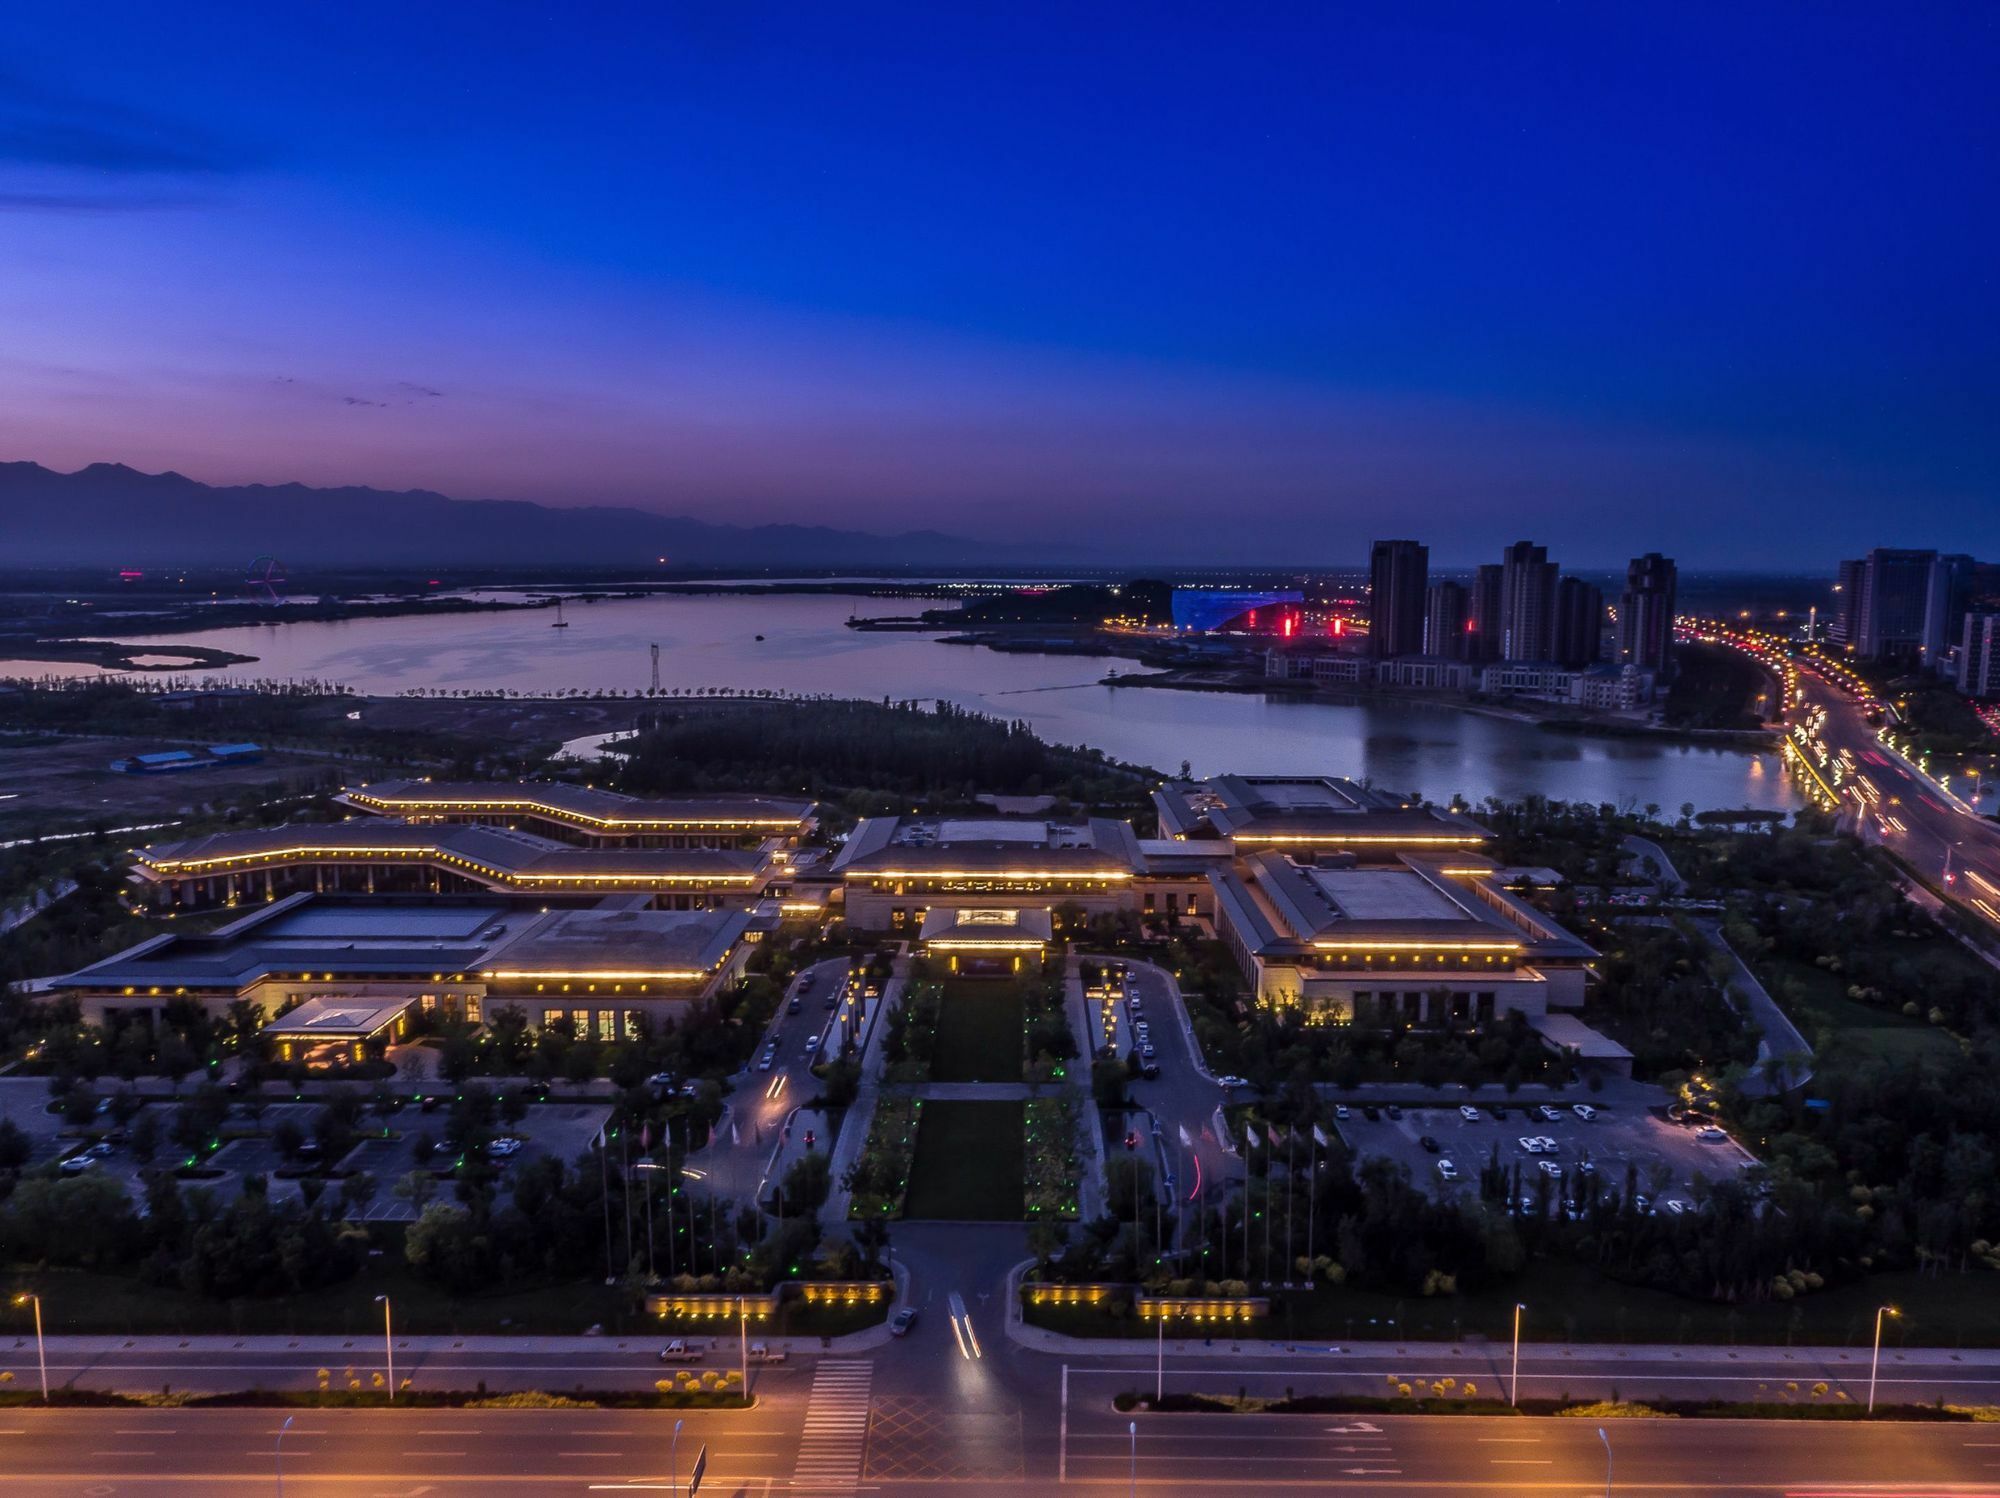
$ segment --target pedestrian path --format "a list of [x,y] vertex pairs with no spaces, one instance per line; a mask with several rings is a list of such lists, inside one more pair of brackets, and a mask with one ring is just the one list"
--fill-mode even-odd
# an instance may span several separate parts
[[822,1360],[815,1371],[791,1487],[794,1494],[852,1494],[860,1482],[868,1427],[873,1369],[871,1360]]

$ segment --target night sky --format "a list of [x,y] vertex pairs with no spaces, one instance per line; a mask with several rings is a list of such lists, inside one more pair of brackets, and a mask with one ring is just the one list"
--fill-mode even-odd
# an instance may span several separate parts
[[1373,535],[1417,535],[1443,564],[1485,559],[1523,535],[1579,566],[1662,548],[1692,565],[1817,567],[1877,543],[2000,553],[2000,6],[1683,4],[885,6],[724,0],[692,5],[14,5],[0,15],[0,457],[177,469],[199,479],[424,486],[460,496],[624,503],[740,523],[781,519],[1067,542],[1162,561],[1355,560]]

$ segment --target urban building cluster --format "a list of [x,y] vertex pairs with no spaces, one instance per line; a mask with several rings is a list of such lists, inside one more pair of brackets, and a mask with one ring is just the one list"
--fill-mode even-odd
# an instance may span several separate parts
[[1431,578],[1428,547],[1412,539],[1375,542],[1371,553],[1367,635],[1350,649],[1274,648],[1266,654],[1266,675],[1332,686],[1374,685],[1532,697],[1606,710],[1630,710],[1649,704],[1674,674],[1675,562],[1655,552],[1631,561],[1616,607],[1608,609],[1602,588],[1577,576],[1563,576],[1543,546],[1525,540],[1508,547],[1499,563],[1479,566],[1469,579]]
[[1977,699],[2000,699],[2000,565],[1976,562],[1970,555],[1941,553],[1933,550],[1876,548],[1864,557],[1839,563],[1834,614],[1827,627],[1830,639],[1857,657],[1908,670],[1928,671],[1952,679],[1961,693]]
[[347,822],[220,833],[137,852],[131,875],[136,899],[174,910],[242,906],[244,915],[215,930],[160,935],[59,981],[52,991],[74,997],[89,1022],[158,1024],[171,1006],[194,1004],[219,1017],[248,1004],[267,1025],[282,1057],[341,1063],[402,1036],[419,1014],[483,1023],[499,1005],[515,1005],[531,1023],[606,1042],[630,1037],[714,996],[742,973],[752,951],[787,919],[829,920],[894,939],[964,975],[1016,972],[1103,917],[1210,932],[1234,952],[1256,1003],[1298,1010],[1309,1024],[1474,1027],[1517,1014],[1574,1049],[1593,951],[1505,887],[1515,878],[1482,852],[1491,835],[1472,819],[1337,778],[1225,776],[1161,784],[1154,794],[1158,836],[1142,837],[1125,820],[998,815],[869,817],[827,846],[810,803],[758,796],[636,798],[560,784],[460,785],[402,782],[346,792]]

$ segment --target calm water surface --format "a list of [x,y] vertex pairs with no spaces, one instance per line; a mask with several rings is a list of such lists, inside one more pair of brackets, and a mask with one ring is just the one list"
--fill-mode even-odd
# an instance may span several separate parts
[[141,641],[148,644],[192,642],[259,657],[235,675],[341,681],[362,693],[504,687],[534,694],[570,689],[644,689],[650,681],[650,644],[660,644],[663,688],[771,689],[858,698],[943,699],[992,714],[1027,720],[1047,740],[1093,746],[1116,757],[1174,772],[1185,759],[1196,773],[1340,773],[1436,798],[1541,795],[1668,808],[1792,807],[1801,804],[1774,754],[1550,734],[1528,725],[1409,702],[1341,705],[1268,701],[1258,696],[1101,687],[1099,677],[1135,666],[1118,658],[1018,655],[940,644],[928,636],[860,632],[843,627],[850,613],[916,612],[916,602],[801,595],[666,596],[570,605],[568,629],[551,629],[549,611],[255,626]]

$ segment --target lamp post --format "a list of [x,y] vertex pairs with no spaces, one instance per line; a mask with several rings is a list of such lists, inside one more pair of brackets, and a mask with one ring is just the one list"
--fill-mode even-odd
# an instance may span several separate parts
[[1128,1423],[1128,1430],[1131,1444],[1130,1451],[1130,1462],[1128,1484],[1128,1498],[1135,1498],[1136,1490],[1136,1435],[1137,1429],[1136,1420]]
[[1156,1405],[1163,1403],[1164,1393],[1164,1333],[1166,1317],[1163,1306],[1158,1317],[1158,1348],[1156,1366]]
[[1522,1315],[1526,1308],[1524,1304],[1516,1302],[1513,1309],[1513,1344],[1509,1402],[1511,1408],[1518,1405],[1518,1374]]
[[678,1484],[677,1451],[678,1439],[685,1421],[677,1419],[674,1425],[670,1446],[670,1498],[678,1498],[679,1491]]
[[1883,1321],[1885,1317],[1895,1317],[1901,1314],[1895,1306],[1883,1306],[1878,1308],[1875,1319],[1867,1411],[1871,1414],[1875,1407],[1877,1378]]
[[390,1296],[383,1294],[373,1298],[384,1306],[384,1327],[388,1390],[388,1402],[393,1404],[396,1394],[396,1382],[393,1356],[392,1311]]
[[741,1391],[743,1396],[747,1401],[748,1387],[747,1326],[747,1298],[739,1294],[739,1350],[741,1362]]
[[36,1336],[42,1398],[45,1405],[49,1403],[49,1395],[40,1298],[38,1294],[25,1292],[15,1297],[14,1305],[32,1304]]
[[1612,1488],[1613,1454],[1606,1430],[1600,1426],[1597,1431],[1606,1452],[1606,1475],[1605,1492],[1606,1498],[1611,1498]]
[[287,1415],[277,1435],[274,1450],[277,1498],[283,1498],[284,1484],[282,1461],[282,1442],[295,1420],[295,1416]]

